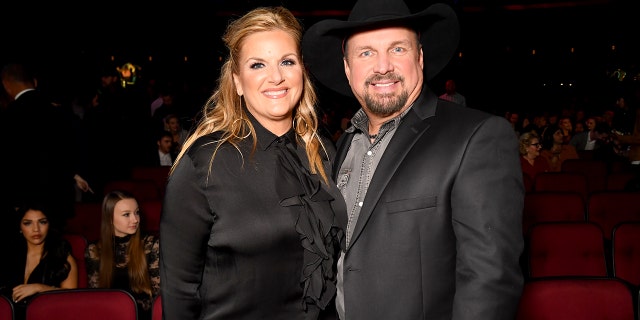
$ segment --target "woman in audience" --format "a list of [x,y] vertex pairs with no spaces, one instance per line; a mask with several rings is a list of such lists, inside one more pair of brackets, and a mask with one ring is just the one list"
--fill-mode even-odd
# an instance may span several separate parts
[[182,147],[188,136],[189,132],[185,129],[181,125],[179,117],[175,114],[169,114],[164,118],[165,126],[165,130],[169,131],[172,135],[172,154],[177,154],[181,152]]
[[551,169],[546,159],[547,158],[540,157],[540,150],[542,146],[539,136],[536,132],[533,131],[527,132],[521,135],[519,141],[519,146],[521,165],[524,175],[526,175],[530,178],[530,182],[534,180],[536,175],[542,172],[549,172]]
[[559,119],[558,123],[558,127],[560,128],[562,136],[562,143],[564,144],[568,144],[572,137],[574,133],[573,124],[572,120],[570,116],[563,116]]
[[17,319],[23,318],[26,304],[30,297],[38,293],[54,290],[77,288],[78,282],[78,269],[75,260],[71,254],[71,247],[58,231],[51,227],[51,223],[46,214],[48,210],[44,204],[34,202],[16,209],[15,224],[19,225],[15,245],[10,245],[9,249],[13,250],[13,259],[5,265],[6,271],[2,272],[0,284],[3,294],[15,302]]
[[102,204],[101,233],[100,239],[88,246],[85,255],[88,277],[88,287],[93,288],[114,288],[126,290],[134,296],[138,305],[138,319],[150,319],[152,303],[153,299],[159,294],[160,288],[159,263],[159,243],[158,238],[151,235],[142,235],[141,226],[140,210],[137,201],[132,194],[119,190],[110,191],[105,197]]
[[560,172],[562,164],[566,159],[578,159],[579,157],[575,146],[564,143],[564,132],[562,128],[558,126],[549,126],[543,134],[543,139],[542,151],[540,152],[541,156],[545,158],[549,164],[551,172]]

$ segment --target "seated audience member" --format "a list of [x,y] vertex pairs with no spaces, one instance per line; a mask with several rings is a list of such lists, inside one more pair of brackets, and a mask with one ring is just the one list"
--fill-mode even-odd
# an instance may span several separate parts
[[545,115],[543,114],[535,114],[534,116],[533,114],[533,119],[527,126],[522,129],[524,133],[525,132],[535,131],[538,135],[541,135],[547,125],[547,119]]
[[515,134],[518,136],[520,136],[522,132],[522,124],[520,120],[520,116],[518,112],[514,111],[513,111],[506,113],[506,118],[509,122],[514,130]]
[[585,132],[585,124],[582,122],[576,122],[575,124],[574,131],[574,135],[580,133]]
[[14,226],[19,226],[14,234],[15,241],[8,245],[6,251],[10,251],[9,260],[4,263],[3,271],[0,275],[0,283],[1,293],[11,299],[15,305],[16,319],[23,319],[27,302],[29,298],[38,293],[53,290],[78,288],[78,270],[76,262],[71,253],[71,246],[53,226],[47,215],[48,209],[45,205],[34,202],[27,205],[21,206],[15,210]]
[[549,172],[551,169],[546,158],[540,156],[540,151],[542,147],[538,134],[532,131],[525,133],[520,136],[519,143],[520,160],[523,174],[529,176],[532,182],[538,173],[545,172]]
[[564,144],[568,144],[574,133],[572,119],[568,116],[564,116],[559,119],[558,125],[561,130],[562,138],[563,138],[562,143]]
[[[577,151],[585,151],[596,150],[601,147],[605,140],[608,136],[610,132],[610,128],[604,123],[596,123],[595,118],[588,118],[586,122],[587,124],[587,128],[591,127],[592,129],[576,134],[572,138],[569,143],[569,145],[574,146]],[[589,124],[593,121],[593,125]]]
[[153,151],[149,151],[148,159],[145,161],[144,165],[149,166],[171,166],[175,158],[175,153],[172,152],[172,145],[173,147],[172,137],[171,133],[165,130],[161,130],[157,136],[156,142],[156,146]]
[[439,96],[439,98],[448,101],[456,103],[466,107],[467,106],[466,101],[466,97],[458,92],[457,93],[457,89],[456,82],[452,79],[450,79],[445,82],[445,93]]
[[132,194],[124,191],[114,190],[105,195],[102,205],[101,230],[101,235],[99,240],[90,244],[86,250],[85,255],[88,277],[88,287],[93,288],[114,288],[126,290],[135,297],[138,307],[138,319],[150,320],[153,299],[160,293],[159,257],[159,239],[151,234],[144,235],[141,230],[141,223],[140,210],[137,201]]
[[541,157],[546,159],[550,167],[550,171],[555,172],[561,171],[561,167],[563,162],[568,159],[578,159],[579,157],[575,147],[569,144],[564,144],[563,128],[557,126],[550,126],[545,132],[542,138],[543,147],[540,153]]
[[590,116],[585,119],[585,131],[589,131],[594,129],[596,125],[600,122],[597,116]]
[[179,117],[175,114],[169,114],[164,118],[165,126],[165,130],[171,133],[172,141],[172,153],[177,154],[180,152],[184,143],[188,137],[189,133],[187,130],[182,127]]

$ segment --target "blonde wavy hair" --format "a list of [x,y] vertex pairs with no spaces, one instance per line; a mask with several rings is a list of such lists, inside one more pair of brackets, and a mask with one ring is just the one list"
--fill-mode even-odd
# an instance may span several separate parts
[[[302,57],[300,46],[303,30],[301,24],[289,10],[280,6],[276,7],[260,7],[252,10],[228,25],[222,38],[229,52],[228,56],[221,69],[221,74],[217,83],[217,87],[202,109],[202,115],[192,133],[186,140],[171,169],[171,173],[192,144],[200,137],[215,132],[222,132],[222,136],[210,160],[209,173],[217,151],[222,144],[229,143],[239,150],[237,143],[252,136],[253,142],[252,154],[257,145],[257,135],[242,106],[242,97],[237,94],[232,74],[239,74],[239,56],[247,37],[256,33],[277,30],[281,30],[289,34],[298,43],[297,54]],[[294,110],[293,125],[298,140],[304,143],[311,173],[318,174],[323,178],[324,182],[328,184],[328,179],[322,164],[321,148],[326,156],[326,150],[318,134],[318,120],[315,108],[317,97],[307,71],[302,68],[304,86],[300,101]]]

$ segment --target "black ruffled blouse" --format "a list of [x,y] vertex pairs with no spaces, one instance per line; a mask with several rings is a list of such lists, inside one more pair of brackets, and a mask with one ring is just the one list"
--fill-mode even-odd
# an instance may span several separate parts
[[[220,146],[209,172],[210,160],[220,134],[211,134],[201,138],[192,145],[169,179],[163,210],[160,230],[161,244],[161,276],[164,314],[172,319],[317,319],[325,316],[327,310],[332,308],[336,290],[336,263],[344,236],[336,217],[337,213],[344,214],[346,205],[334,183],[324,184],[318,175],[310,174],[304,146],[298,144],[293,130],[278,138],[249,115],[258,135],[257,149],[252,153],[253,141],[250,137],[241,142],[237,149],[227,144]],[[329,178],[331,172],[329,159],[325,159],[325,170]]]

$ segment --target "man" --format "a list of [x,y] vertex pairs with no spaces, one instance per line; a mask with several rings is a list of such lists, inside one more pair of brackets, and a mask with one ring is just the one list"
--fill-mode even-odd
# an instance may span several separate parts
[[465,97],[457,91],[456,84],[454,80],[450,79],[445,82],[445,93],[439,96],[439,98],[448,101],[460,104],[461,105],[466,107],[467,106]]
[[589,151],[598,149],[604,142],[602,141],[609,137],[608,136],[610,132],[610,127],[603,122],[597,123],[595,117],[589,117],[585,122],[587,126],[588,130],[574,135],[569,142],[569,144],[575,147],[577,151]]
[[2,134],[5,139],[4,149],[11,152],[3,157],[1,184],[5,193],[2,205],[2,210],[10,210],[31,199],[47,202],[51,210],[49,215],[57,228],[63,228],[66,220],[73,215],[75,196],[75,161],[73,115],[71,111],[64,108],[54,106],[49,98],[37,89],[37,78],[26,64],[11,63],[3,66],[0,76],[4,89],[11,100],[1,120],[0,130],[4,130]]
[[156,141],[157,146],[156,151],[152,153],[152,156],[150,160],[146,165],[153,166],[173,166],[174,154],[172,153],[173,137],[169,131],[161,130],[158,135]]
[[311,72],[323,85],[347,96],[355,96],[362,108],[355,114],[349,127],[337,142],[334,177],[346,200],[348,216],[342,218],[347,230],[346,247],[338,263],[338,290],[336,304],[341,319],[355,320],[366,319],[514,319],[523,284],[519,260],[524,245],[521,222],[524,188],[518,156],[518,141],[506,119],[439,99],[424,83],[444,68],[457,49],[459,28],[455,12],[445,4],[434,4],[422,12],[411,14],[402,0],[361,0],[356,3],[347,20],[324,20],[310,27],[303,38],[303,54]]

